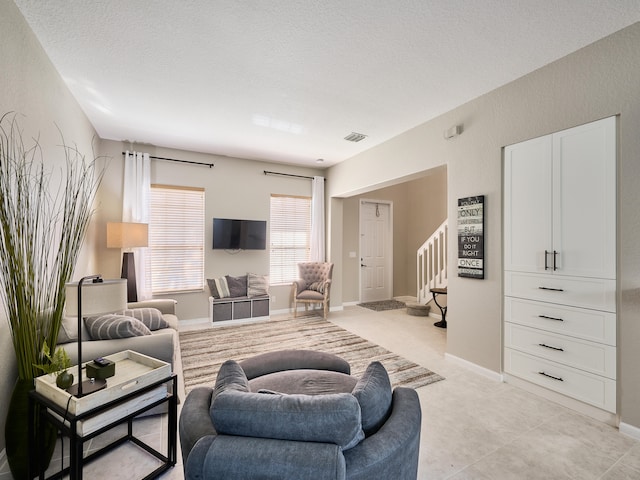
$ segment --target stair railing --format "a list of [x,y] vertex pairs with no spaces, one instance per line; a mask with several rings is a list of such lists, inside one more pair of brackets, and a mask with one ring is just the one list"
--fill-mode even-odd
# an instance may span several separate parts
[[447,282],[447,249],[448,227],[448,220],[445,220],[423,244],[417,251],[417,302],[423,304],[431,300],[430,288],[442,288],[446,286]]

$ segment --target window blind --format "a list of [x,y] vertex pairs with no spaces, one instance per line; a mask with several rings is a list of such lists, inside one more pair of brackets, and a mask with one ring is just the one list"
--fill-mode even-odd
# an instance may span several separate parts
[[270,284],[279,284],[290,283],[299,278],[297,263],[309,261],[310,256],[311,210],[311,197],[277,195],[271,195],[270,213]]
[[204,280],[204,263],[205,191],[201,188],[168,186],[164,185],[152,185],[150,203],[149,245],[151,253],[151,267],[152,289],[154,294],[199,290],[203,290]]

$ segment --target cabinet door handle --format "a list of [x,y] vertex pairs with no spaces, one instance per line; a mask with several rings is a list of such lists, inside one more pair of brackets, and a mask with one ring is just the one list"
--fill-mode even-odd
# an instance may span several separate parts
[[558,318],[544,315],[538,315],[539,318],[547,319],[557,321],[563,322],[563,320],[562,318]]
[[543,343],[539,343],[538,345],[545,348],[563,352],[564,350],[563,348],[555,347],[547,345]]
[[544,290],[551,291],[562,292],[565,291],[561,288],[555,288],[540,286],[539,289]]
[[551,375],[548,374],[543,371],[540,371],[539,374],[552,379],[559,381],[563,381],[564,380],[560,377],[555,376]]
[[544,253],[544,267],[545,271],[549,269],[547,261],[548,254],[551,252],[548,252],[545,248]]
[[556,271],[557,269],[556,259],[558,254],[558,253],[555,249],[553,252],[553,271]]

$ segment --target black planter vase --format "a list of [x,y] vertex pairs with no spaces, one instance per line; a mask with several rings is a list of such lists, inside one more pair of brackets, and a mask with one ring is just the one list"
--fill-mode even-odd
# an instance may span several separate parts
[[[30,391],[34,389],[34,379],[18,379],[11,396],[5,427],[5,433],[6,455],[14,480],[29,480],[29,440],[28,431],[29,419],[28,396]],[[48,465],[53,454],[57,437],[57,432],[53,426],[47,424],[45,436],[45,451],[41,453],[41,461]],[[37,421],[38,412],[37,408],[35,413]]]

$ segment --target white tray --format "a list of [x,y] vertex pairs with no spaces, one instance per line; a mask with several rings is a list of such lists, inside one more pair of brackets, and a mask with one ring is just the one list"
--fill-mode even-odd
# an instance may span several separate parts
[[[116,363],[114,376],[107,379],[107,384],[106,388],[80,398],[74,397],[66,391],[57,387],[55,376],[48,374],[35,378],[35,388],[37,392],[49,399],[64,409],[68,409],[69,414],[78,415],[117,399],[171,375],[171,364],[130,350],[121,352],[103,357]],[[68,369],[77,378],[77,365]],[[83,368],[83,380],[87,379]],[[74,377],[75,383],[79,380]]]

